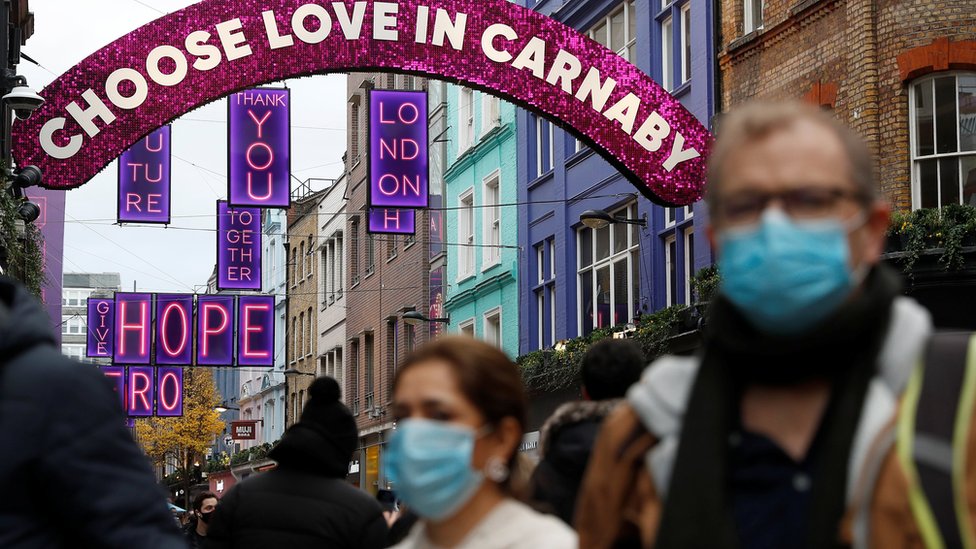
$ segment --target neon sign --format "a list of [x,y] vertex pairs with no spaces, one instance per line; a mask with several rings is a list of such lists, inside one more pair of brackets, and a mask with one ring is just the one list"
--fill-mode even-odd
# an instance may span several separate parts
[[111,381],[113,389],[119,398],[122,409],[126,409],[126,393],[125,389],[126,385],[125,368],[118,366],[102,366],[101,369],[104,375]]
[[153,367],[134,367],[128,367],[128,374],[126,378],[126,388],[127,414],[131,417],[147,417],[153,415],[153,404],[155,396],[154,377]]
[[237,328],[238,342],[238,366],[274,366],[274,296],[240,296],[238,303],[238,324]]
[[428,208],[428,143],[427,132],[428,124],[426,91],[411,91],[374,90],[369,93],[369,139],[370,147],[368,201],[371,208]]
[[150,364],[150,349],[152,336],[151,327],[151,294],[139,293],[115,293],[115,344],[113,352],[113,361],[122,364]]
[[234,360],[234,296],[200,296],[198,300],[196,364],[201,365],[232,365]]
[[188,365],[192,364],[193,320],[194,299],[192,295],[164,295],[156,295],[155,306],[156,329],[155,334],[155,364]]
[[415,210],[411,209],[385,208],[370,208],[368,219],[368,232],[376,234],[415,234],[416,214]]
[[156,369],[156,415],[160,417],[177,417],[183,415],[183,369],[178,367],[161,367]]
[[277,207],[287,208],[290,204],[290,94],[288,89],[252,89],[233,94],[228,98],[229,112],[229,185],[228,198],[233,206]]
[[257,208],[242,208],[229,206],[227,202],[217,201],[218,228],[217,273],[217,288],[222,290],[231,289],[244,289],[261,290],[261,261],[262,247],[261,210]]
[[109,358],[113,356],[114,344],[114,310],[115,304],[114,299],[105,299],[89,298],[87,302],[87,343],[86,356],[92,358]]
[[[392,0],[388,2],[284,0],[264,4],[241,0],[204,0],[153,21],[95,52],[45,88],[46,103],[16,129],[13,152],[18,165],[37,165],[45,174],[44,185],[65,190],[85,183],[139,139],[181,115],[203,105],[254,86],[299,76],[360,70],[418,74],[485,90],[548,118],[566,128],[610,162],[647,197],[666,206],[688,205],[702,197],[711,135],[674,97],[638,68],[580,32],[517,3],[504,0]],[[268,194],[268,175],[284,153],[268,143],[251,151],[258,169],[270,161],[269,148],[277,158],[264,170],[251,170],[252,193],[259,198]],[[232,185],[245,193],[231,192],[230,202],[245,206],[247,170],[231,169]],[[276,188],[260,205],[286,204]],[[246,146],[254,145],[258,126],[243,109],[254,135]],[[264,112],[253,112],[260,122]]]
[[123,153],[119,159],[118,216],[118,222],[170,223],[171,191],[171,126],[163,126],[135,144]]

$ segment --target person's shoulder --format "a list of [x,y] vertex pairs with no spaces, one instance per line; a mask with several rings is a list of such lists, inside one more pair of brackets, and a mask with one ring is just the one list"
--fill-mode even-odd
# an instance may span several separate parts
[[101,390],[107,391],[110,386],[101,371],[96,366],[79,363],[64,356],[55,348],[47,345],[37,345],[21,352],[0,369],[4,371],[4,382],[14,394],[37,396],[47,394],[61,392],[76,394]]
[[501,504],[495,519],[501,524],[503,523],[506,530],[518,538],[519,546],[547,549],[556,549],[576,547],[577,539],[576,533],[558,517],[541,513],[520,502],[510,498]]

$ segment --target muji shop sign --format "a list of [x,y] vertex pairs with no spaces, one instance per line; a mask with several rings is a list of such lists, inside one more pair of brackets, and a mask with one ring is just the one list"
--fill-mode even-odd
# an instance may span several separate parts
[[369,95],[369,170],[368,202],[370,210],[368,231],[376,233],[404,233],[411,234],[415,232],[415,217],[413,209],[428,207],[428,124],[426,92],[373,90]]
[[89,333],[87,354],[91,357],[111,357],[114,363],[127,365],[272,366],[274,359],[274,297],[263,295],[234,296],[226,295],[205,295],[173,294],[117,293],[114,300],[92,299],[88,300]]
[[253,90],[256,86],[293,77],[358,70],[417,73],[485,90],[544,116],[570,131],[621,171],[647,197],[666,206],[688,205],[702,197],[711,135],[681,104],[640,69],[581,33],[542,14],[506,0],[415,0],[314,2],[309,0],[279,0],[263,3],[246,0],[204,0],[153,21],[93,53],[45,88],[46,104],[15,128],[13,152],[18,164],[40,166],[46,187],[66,190],[83,184],[140,139],[185,113],[230,95],[232,134],[231,203],[238,206],[285,206],[286,193],[277,186],[284,174],[282,122],[289,98],[279,90]]
[[233,94],[228,99],[229,157],[229,203],[235,206],[271,207],[287,208],[290,204],[290,97],[288,89],[252,89]]

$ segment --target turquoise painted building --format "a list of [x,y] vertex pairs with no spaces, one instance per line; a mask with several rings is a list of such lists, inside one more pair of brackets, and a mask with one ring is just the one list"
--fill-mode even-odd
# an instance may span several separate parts
[[450,84],[447,89],[447,111],[448,121],[446,167],[444,178],[444,198],[447,208],[446,212],[447,270],[444,310],[450,320],[449,330],[456,333],[465,333],[497,345],[513,358],[519,354],[518,224],[516,150],[516,110],[514,106],[484,93]]

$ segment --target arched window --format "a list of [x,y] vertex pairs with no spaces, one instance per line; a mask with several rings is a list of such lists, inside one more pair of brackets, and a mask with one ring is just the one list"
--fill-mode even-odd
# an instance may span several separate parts
[[913,207],[918,208],[940,207],[948,204],[961,203],[976,206],[976,72],[940,73],[915,80],[910,87],[910,110]]

